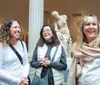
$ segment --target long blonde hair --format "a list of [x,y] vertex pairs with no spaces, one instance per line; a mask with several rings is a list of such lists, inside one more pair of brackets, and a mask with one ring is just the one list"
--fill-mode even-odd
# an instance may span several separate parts
[[78,37],[77,35],[77,40],[76,41],[73,45],[71,51],[74,53],[78,51],[79,51],[79,50],[83,43],[86,43],[86,38],[83,32],[84,26],[84,25],[86,22],[88,17],[92,17],[96,19],[97,21],[97,23],[99,31],[97,38],[92,41],[92,45],[98,47],[100,47],[100,28],[99,21],[97,17],[98,16],[92,15],[86,15],[88,16],[84,16],[81,22],[80,30],[79,35]]

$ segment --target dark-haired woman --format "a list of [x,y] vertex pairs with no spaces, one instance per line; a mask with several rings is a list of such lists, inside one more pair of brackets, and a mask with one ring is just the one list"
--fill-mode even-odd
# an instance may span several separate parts
[[59,40],[58,39],[55,31],[51,25],[44,25],[41,30],[40,33],[40,38],[38,42],[34,51],[33,56],[31,63],[31,66],[34,68],[36,68],[36,75],[41,78],[45,77],[47,74],[48,78],[48,84],[51,85],[61,85],[63,84],[64,76],[63,71],[66,70],[67,67],[66,62],[66,57],[65,52],[63,48],[60,44]]

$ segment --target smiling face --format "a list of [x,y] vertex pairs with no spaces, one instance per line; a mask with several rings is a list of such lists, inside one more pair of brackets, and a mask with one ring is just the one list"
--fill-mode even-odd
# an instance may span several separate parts
[[85,36],[88,43],[95,39],[98,35],[99,29],[98,28],[97,19],[91,16],[89,17],[85,20],[85,22],[83,28],[83,32]]
[[50,26],[46,26],[43,28],[42,35],[43,33],[43,38],[47,41],[51,41],[52,39],[52,34],[53,36]]
[[18,40],[20,38],[21,34],[21,28],[18,22],[17,21],[13,21],[13,22],[10,28],[10,39],[14,39]]

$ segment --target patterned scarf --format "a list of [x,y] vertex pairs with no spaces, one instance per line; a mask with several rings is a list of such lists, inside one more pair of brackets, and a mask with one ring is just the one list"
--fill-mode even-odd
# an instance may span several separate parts
[[[73,60],[69,71],[68,80],[68,84],[66,85],[77,85],[77,80],[80,75],[81,77],[80,73],[81,74],[82,67],[83,67],[85,63],[92,60],[96,58],[100,58],[100,48],[93,47],[87,44],[83,44],[85,45],[82,45],[79,52],[75,53],[75,55],[73,55]],[[77,58],[76,57],[78,56],[82,56],[80,59],[80,64],[77,64]],[[80,65],[79,67],[77,66]],[[78,73],[79,73],[79,74],[78,75]]]

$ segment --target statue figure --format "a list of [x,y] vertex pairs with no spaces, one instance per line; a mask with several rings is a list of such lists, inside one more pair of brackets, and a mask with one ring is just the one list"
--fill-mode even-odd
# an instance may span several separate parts
[[54,11],[53,10],[52,15],[54,22],[54,27],[58,37],[61,43],[65,50],[67,58],[68,68],[70,67],[71,59],[71,51],[70,53],[71,49],[70,51],[72,44],[72,40],[70,34],[70,32],[68,28],[67,21],[67,16],[65,15],[58,15],[60,14],[56,11]]

